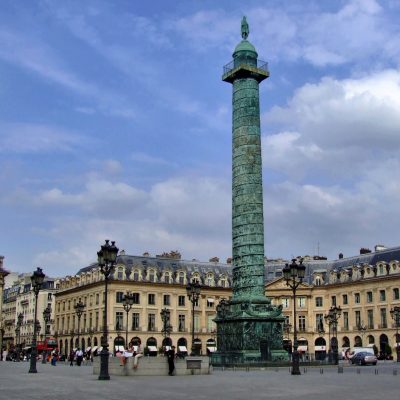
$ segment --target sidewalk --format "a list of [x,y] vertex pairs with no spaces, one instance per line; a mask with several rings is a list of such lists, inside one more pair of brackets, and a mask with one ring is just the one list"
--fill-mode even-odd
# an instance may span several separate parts
[[398,398],[400,385],[400,369],[398,375],[393,375],[394,365],[388,365],[378,370],[380,374],[374,375],[375,367],[362,367],[358,375],[357,369],[346,368],[344,374],[338,374],[335,368],[325,369],[323,375],[318,368],[309,369],[300,376],[293,376],[285,369],[259,371],[215,371],[212,375],[161,377],[126,377],[120,376],[114,377],[109,381],[98,381],[97,376],[93,374],[91,366],[73,367],[61,364],[54,367],[48,364],[37,364],[38,374],[28,374],[29,364],[25,362],[18,363],[8,362],[0,362],[0,399],[20,400],[24,399],[41,400],[101,399],[116,400],[126,399],[157,400],[167,399],[176,400],[194,400],[198,399],[217,400],[251,400],[255,399],[290,400],[294,399],[319,400],[325,399],[330,400],[394,400]]

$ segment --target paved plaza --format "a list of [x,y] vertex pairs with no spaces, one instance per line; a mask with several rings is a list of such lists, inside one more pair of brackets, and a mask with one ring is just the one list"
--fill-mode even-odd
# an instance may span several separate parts
[[[138,399],[142,400],[174,399],[178,400],[213,399],[247,400],[254,399],[287,399],[328,400],[345,399],[370,400],[398,399],[400,387],[400,367],[393,363],[382,364],[378,367],[345,367],[343,375],[337,372],[337,368],[327,367],[322,371],[318,368],[309,368],[300,376],[291,376],[286,368],[276,369],[243,371],[243,370],[214,371],[212,375],[162,377],[111,377],[111,381],[98,381],[90,366],[72,367],[62,363],[56,366],[37,364],[38,374],[28,374],[29,363],[0,362],[0,399],[39,399],[43,400],[68,399]],[[392,374],[398,368],[398,375]]]

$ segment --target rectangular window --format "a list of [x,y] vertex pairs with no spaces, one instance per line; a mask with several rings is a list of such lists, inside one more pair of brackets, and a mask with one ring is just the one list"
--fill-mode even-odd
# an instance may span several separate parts
[[179,316],[178,314],[178,331],[181,332],[185,332],[185,315],[180,314]]
[[164,306],[170,306],[170,295],[164,295],[163,298],[163,302]]
[[99,295],[97,292],[96,297],[96,305],[99,305]]
[[343,305],[347,305],[348,303],[348,295],[346,294],[345,293],[342,297],[343,301]]
[[155,325],[155,314],[148,314],[148,331],[154,331],[156,330]]
[[332,306],[336,306],[336,296],[331,296],[331,302]]
[[48,293],[48,301],[51,301],[52,299],[52,293]]
[[195,332],[199,332],[200,330],[200,316],[196,314],[194,316],[194,330]]
[[355,317],[356,327],[360,327],[361,325],[361,312],[359,311],[355,311]]
[[290,299],[288,298],[282,298],[282,304],[283,308],[289,308],[290,304]]
[[181,295],[179,296],[178,297],[178,306],[182,307],[185,306],[185,299],[186,297]]
[[321,313],[317,314],[316,315],[316,331],[319,332],[323,332],[324,330],[324,323],[323,325],[324,318],[323,314],[319,314]]
[[206,303],[207,308],[213,308],[215,303],[214,304],[214,299],[212,298],[207,298],[207,305]]
[[155,294],[148,294],[148,304],[151,305],[155,305]]
[[299,317],[299,330],[300,332],[304,332],[305,330],[306,325],[305,322],[305,316],[301,315]]
[[348,312],[343,312],[343,324],[344,330],[349,330],[349,325]]
[[373,301],[373,295],[372,291],[368,291],[367,294],[367,303],[372,303]]
[[398,300],[400,299],[399,294],[399,288],[394,288],[393,291],[393,300]]
[[133,303],[134,304],[140,304],[140,294],[138,293],[132,293]]
[[368,325],[368,329],[374,329],[373,312],[373,310],[367,310]]
[[298,300],[298,304],[299,308],[304,308],[305,306],[305,299],[306,301],[305,297],[299,297]]
[[356,304],[359,304],[360,302],[360,293],[355,293],[354,296],[354,300]]
[[321,297],[316,297],[315,300],[316,307],[322,307],[323,305],[323,298]]
[[214,315],[209,315],[207,318],[207,332],[216,332],[216,325],[214,321],[213,321],[215,317]]
[[95,326],[96,330],[98,330],[99,324],[99,312],[96,312],[95,317]]
[[122,330],[123,328],[123,312],[116,312],[116,319],[115,329],[118,330]]
[[387,319],[386,310],[387,309],[383,308],[381,309],[380,310],[380,314],[381,324],[380,328],[387,328]]
[[124,299],[124,293],[122,292],[116,292],[116,303],[122,303]]
[[385,290],[380,290],[380,301],[386,301],[386,294]]
[[135,331],[139,330],[139,313],[132,313],[132,330],[137,330]]

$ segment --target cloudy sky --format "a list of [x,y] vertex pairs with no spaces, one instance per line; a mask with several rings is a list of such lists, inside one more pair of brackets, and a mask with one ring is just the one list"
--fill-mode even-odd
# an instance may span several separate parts
[[0,219],[2,224],[0,254],[5,256],[5,267],[14,271],[30,271],[38,265],[52,276],[71,274],[96,259],[96,253],[106,237],[115,240],[128,254],[157,253],[178,249],[185,259],[207,260],[214,255],[224,260],[231,255],[231,86],[221,81],[222,67],[231,60],[233,48],[240,40],[240,19],[246,14],[250,27],[249,40],[256,46],[260,58],[269,62],[270,78],[261,84],[265,228],[265,250],[268,258],[321,253],[334,260],[341,251],[346,256],[356,255],[360,247],[372,247],[376,244],[399,245],[398,224],[400,217],[400,69],[400,2],[396,0],[312,1],[293,0],[203,1],[188,0],[128,1],[25,1],[3,0],[0,16]]

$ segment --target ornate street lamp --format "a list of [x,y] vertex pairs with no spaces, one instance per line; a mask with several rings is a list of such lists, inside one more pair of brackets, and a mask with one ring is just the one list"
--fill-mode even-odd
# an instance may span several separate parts
[[396,331],[396,348],[397,362],[400,362],[400,348],[399,344],[400,340],[398,330],[399,332],[400,322],[400,307],[398,306],[394,306],[390,311],[390,313],[395,323]]
[[[332,354],[333,356],[334,365],[338,365],[339,356],[338,353],[337,327],[342,310],[340,306],[332,306],[329,310],[327,315],[324,316],[325,321],[329,324],[329,361],[332,361]],[[331,336],[331,331],[332,333],[332,339]]]
[[186,288],[188,298],[192,303],[192,340],[191,355],[195,355],[196,351],[194,343],[194,330],[195,304],[197,303],[200,296],[201,290],[201,286],[197,280],[196,281],[190,282]]
[[[78,345],[79,349],[81,347],[80,340],[80,321],[85,308],[86,307],[84,303],[83,304],[79,298],[79,301],[74,307],[75,312],[78,318]],[[83,349],[82,350],[83,352]]]
[[101,380],[110,380],[108,369],[109,352],[108,349],[108,338],[107,315],[107,299],[108,283],[110,275],[114,269],[119,249],[115,246],[115,242],[113,241],[109,245],[109,240],[105,240],[105,244],[101,246],[101,250],[97,253],[98,257],[98,263],[101,272],[104,276],[105,286],[104,298],[105,302],[104,306],[103,325],[102,348],[100,355],[100,373],[98,379]]
[[15,330],[16,332],[17,350],[17,360],[19,363],[20,359],[21,347],[20,332],[24,317],[22,313],[19,313],[17,319],[17,326]]
[[129,292],[128,292],[124,295],[123,302],[123,307],[126,313],[126,331],[125,344],[125,348],[128,348],[128,321],[129,311],[131,310],[134,303],[134,299],[132,294]]
[[38,326],[37,325],[37,304],[38,296],[39,292],[42,287],[44,281],[45,275],[40,267],[36,269],[31,277],[31,281],[32,289],[34,293],[35,297],[34,318],[34,329],[32,342],[32,346],[30,362],[30,366],[29,373],[37,373],[36,365],[37,357],[37,338],[36,340]]
[[44,336],[46,349],[44,351],[42,362],[42,364],[46,364],[47,358],[47,349],[46,336],[48,332],[48,325],[50,321],[51,315],[51,308],[49,304],[43,312],[43,317],[45,324]]
[[299,375],[301,374],[299,366],[299,357],[297,335],[297,327],[296,304],[296,291],[299,286],[302,282],[305,276],[306,267],[302,264],[303,260],[301,259],[297,265],[296,259],[292,259],[292,263],[289,265],[287,263],[283,269],[283,275],[287,285],[292,289],[293,297],[293,305],[294,327],[294,339],[292,357],[292,368],[291,375]]
[[170,310],[166,308],[163,308],[160,313],[163,324],[163,327],[161,331],[164,337],[164,341],[169,336],[172,331],[172,327],[170,324]]

